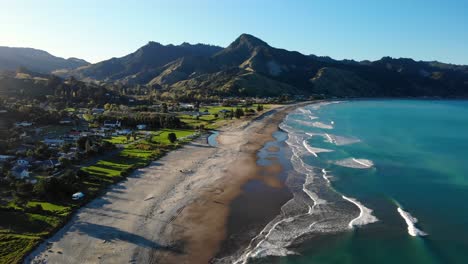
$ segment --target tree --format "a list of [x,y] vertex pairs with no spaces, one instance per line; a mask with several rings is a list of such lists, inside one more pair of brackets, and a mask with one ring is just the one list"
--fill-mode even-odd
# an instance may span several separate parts
[[59,157],[59,161],[62,167],[64,168],[68,168],[72,167],[72,163],[69,159],[61,157],[60,159]]
[[173,142],[177,141],[177,137],[175,133],[172,132],[168,134],[168,139],[171,143],[175,143]]
[[259,105],[261,104],[257,105],[257,112],[259,112],[264,110],[263,105]]
[[237,108],[235,112],[235,117],[239,119],[240,117],[244,116],[244,112],[241,108]]
[[86,146],[86,141],[87,143],[88,139],[87,137],[81,137],[77,140],[76,144],[78,148],[78,149],[83,150],[85,150]]
[[162,112],[164,113],[168,113],[168,107],[166,103],[163,103],[162,106]]

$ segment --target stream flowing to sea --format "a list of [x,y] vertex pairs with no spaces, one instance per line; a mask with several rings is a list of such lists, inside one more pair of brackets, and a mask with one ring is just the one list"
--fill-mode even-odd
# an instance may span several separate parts
[[281,208],[280,213],[272,220],[251,240],[249,245],[237,253],[236,263],[443,263],[468,263],[468,101],[390,100],[367,100],[313,104],[299,109],[289,114],[280,127],[286,132],[292,173],[287,173],[286,185],[292,196]]

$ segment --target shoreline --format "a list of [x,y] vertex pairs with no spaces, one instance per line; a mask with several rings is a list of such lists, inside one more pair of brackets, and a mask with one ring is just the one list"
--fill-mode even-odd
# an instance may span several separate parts
[[267,142],[273,139],[272,133],[279,129],[278,125],[291,110],[312,102],[303,102],[298,104],[281,106],[267,111],[252,120],[240,120],[221,128],[217,140],[220,144],[217,148],[207,145],[207,134],[177,150],[172,151],[146,168],[137,170],[127,180],[109,188],[108,192],[77,211],[70,221],[58,232],[45,241],[26,258],[25,262],[40,263],[52,262],[65,263],[85,262],[90,263],[120,263],[124,262],[139,263],[207,263],[214,257],[226,235],[226,222],[231,201],[238,196],[243,185],[250,180],[258,177],[258,167],[255,163],[256,153]]

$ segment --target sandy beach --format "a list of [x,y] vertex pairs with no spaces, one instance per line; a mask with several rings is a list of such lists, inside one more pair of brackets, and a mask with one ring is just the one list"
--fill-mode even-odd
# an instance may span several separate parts
[[[251,179],[264,180],[273,186],[281,184],[269,177],[265,177],[256,163],[256,152],[268,141],[272,140],[272,135],[286,114],[297,106],[292,105],[277,107],[252,120],[238,120],[220,129],[218,138],[219,146],[213,147],[207,144],[206,135],[169,154],[145,168],[138,170],[124,181],[111,187],[107,193],[91,202],[79,210],[68,224],[34,251],[24,263],[208,263],[217,253],[226,235],[226,222],[229,212],[229,204],[241,191],[242,186]],[[273,172],[281,168],[268,168]]]

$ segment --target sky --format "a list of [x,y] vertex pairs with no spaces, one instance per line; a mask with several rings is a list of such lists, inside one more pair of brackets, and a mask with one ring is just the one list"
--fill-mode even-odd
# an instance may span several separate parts
[[212,44],[226,47],[242,33],[249,33],[263,40],[272,46],[322,56],[330,56],[336,59],[377,60],[384,56],[412,58],[416,60],[435,60],[457,64],[468,64],[468,0],[297,0],[132,0],[79,0],[0,0],[0,46],[29,47],[45,50],[54,55],[67,58],[76,57],[96,62],[115,57],[121,57],[136,50],[150,41],[155,41],[164,44],[179,44],[183,42]]

